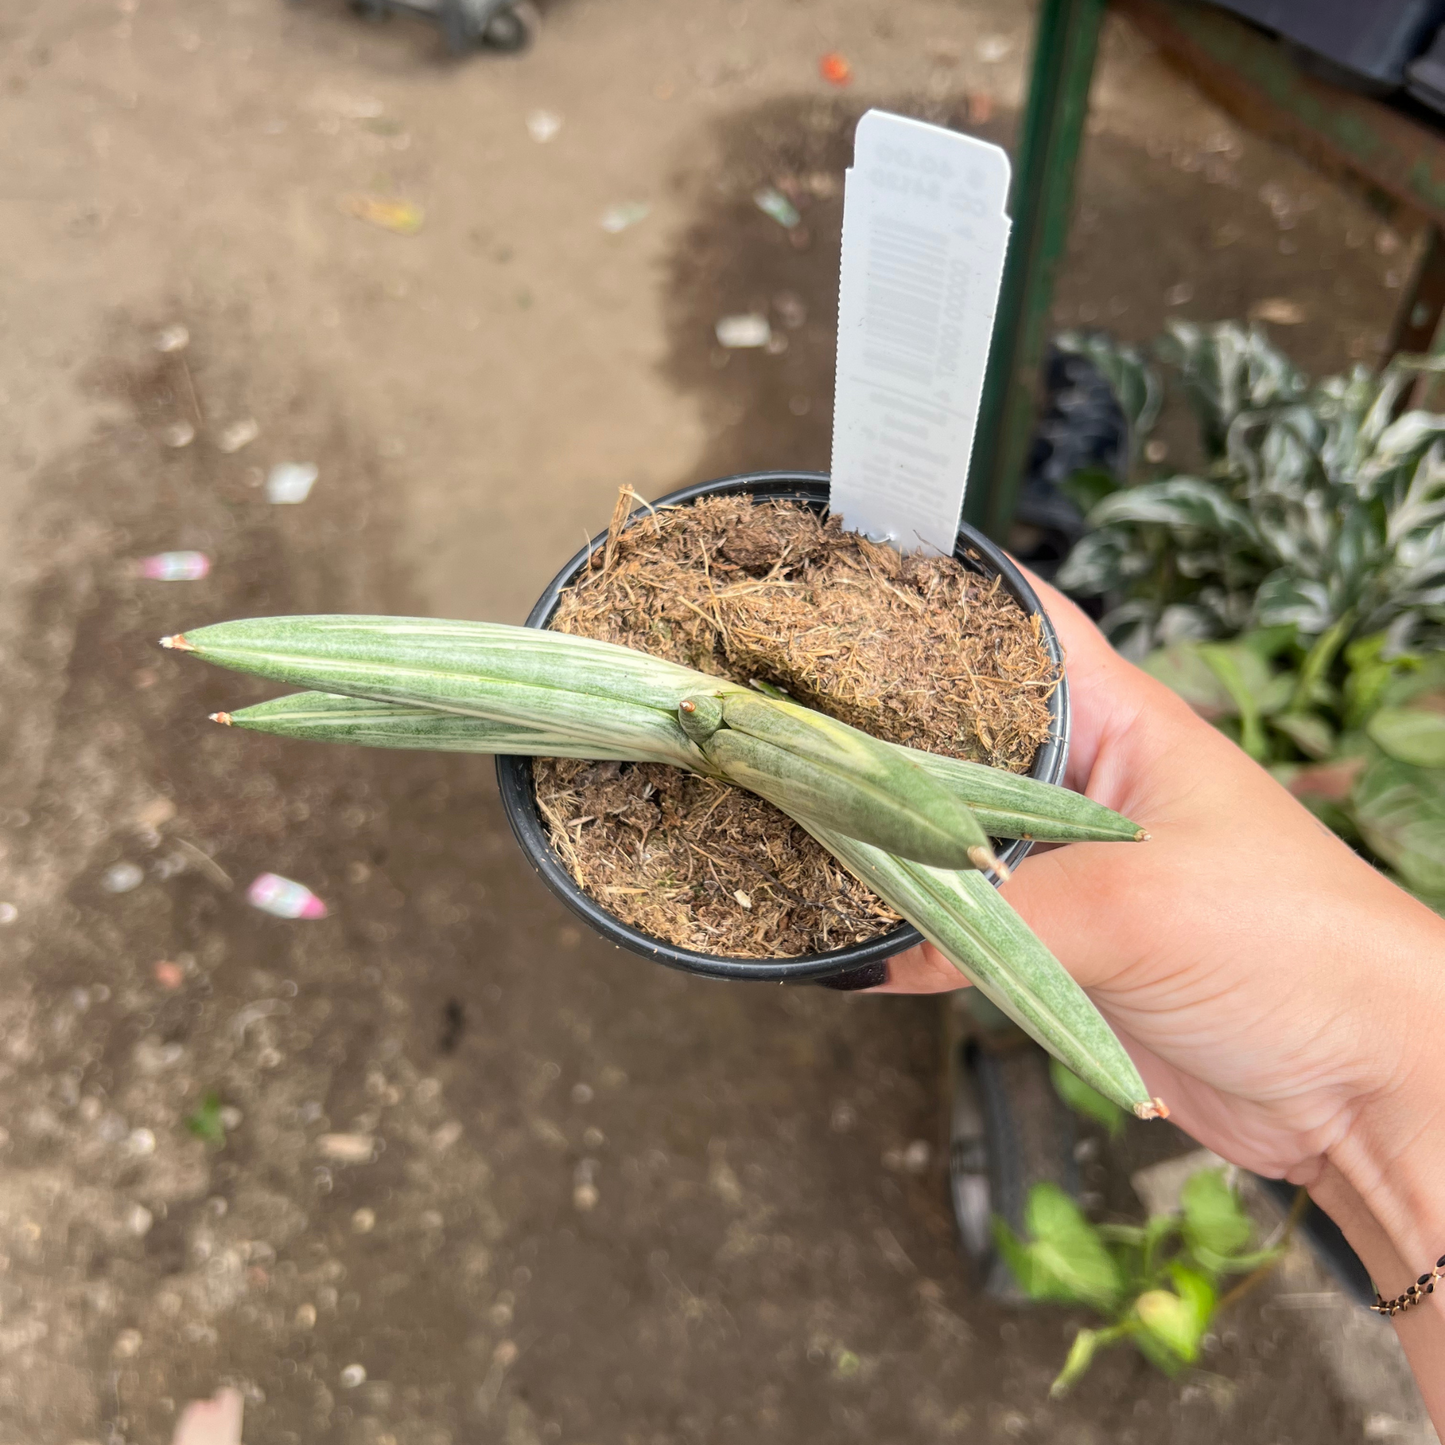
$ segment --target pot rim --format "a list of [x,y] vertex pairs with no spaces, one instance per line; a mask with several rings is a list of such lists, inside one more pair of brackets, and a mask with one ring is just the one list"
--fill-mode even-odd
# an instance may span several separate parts
[[[536,803],[531,758],[500,754],[496,759],[498,784],[507,819],[529,863],[568,908],[613,944],[691,974],[719,979],[782,982],[815,982],[834,979],[882,961],[922,941],[918,931],[906,922],[875,938],[826,952],[789,958],[752,959],[710,954],[677,946],[631,927],[602,907],[576,884],[551,846]],[[1063,654],[1054,628],[1026,577],[996,544],[962,522],[954,555],[977,570],[995,573],[1026,612],[1039,616],[1045,646],[1061,675],[1050,701],[1051,734],[1037,752],[1029,776],[1055,784],[1063,779],[1072,720]],[[702,497],[747,493],[767,499],[799,501],[826,509],[829,475],[821,472],[784,470],[738,474],[681,488],[648,505],[656,509],[690,504]],[[568,561],[541,595],[525,621],[528,627],[545,628],[564,590],[607,539],[604,530]],[[1021,862],[1032,846],[1028,840],[1013,840],[1000,855],[1011,869]],[[648,515],[645,506],[629,522]]]

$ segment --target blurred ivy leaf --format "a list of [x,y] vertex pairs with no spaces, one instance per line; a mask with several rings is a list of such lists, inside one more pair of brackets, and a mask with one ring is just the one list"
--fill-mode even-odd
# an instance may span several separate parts
[[1292,697],[1295,680],[1293,673],[1272,671],[1267,661],[1252,648],[1238,641],[1227,643],[1210,643],[1200,645],[1200,652],[1206,663],[1224,682],[1226,673],[1231,681],[1226,682],[1237,705],[1251,707],[1263,716],[1270,716],[1284,709]]
[[1174,1290],[1156,1289],[1141,1294],[1135,1304],[1135,1311],[1143,1328],[1152,1339],[1162,1345],[1180,1363],[1194,1363],[1217,1304],[1217,1293],[1211,1281],[1201,1273],[1177,1262],[1169,1267]]
[[1254,1229],[1236,1194],[1227,1181],[1223,1168],[1197,1171],[1186,1183],[1181,1194],[1184,1217],[1184,1237],[1191,1250],[1203,1249],[1214,1255],[1227,1256],[1237,1254],[1249,1244]]
[[1390,659],[1388,664],[1392,669],[1381,690],[1380,704],[1393,707],[1413,705],[1445,710],[1445,654],[1437,653],[1427,657],[1414,653],[1405,653]]
[[1291,740],[1308,758],[1325,759],[1332,755],[1335,745],[1335,733],[1327,721],[1316,713],[1283,712],[1271,718],[1272,726]]
[[1185,643],[1159,649],[1149,654],[1141,664],[1145,671],[1169,687],[1206,719],[1236,714],[1237,707],[1231,694],[1201,654],[1197,645]]
[[1283,1254],[1285,1246],[1280,1246],[1227,1256],[1215,1254],[1202,1246],[1193,1252],[1197,1262],[1214,1275],[1250,1273],[1277,1259]]
[[1293,625],[1303,635],[1316,636],[1325,631],[1336,619],[1328,588],[1324,583],[1295,574],[1288,568],[1281,568],[1265,578],[1257,590],[1254,607],[1256,617],[1262,626]]
[[1419,768],[1386,756],[1373,759],[1358,778],[1352,798],[1354,818],[1368,846],[1401,874],[1408,888],[1433,897],[1445,895],[1445,770]]
[[994,1219],[994,1236],[1001,1256],[1030,1298],[1089,1304],[1106,1312],[1117,1303],[1122,1286],[1119,1269],[1098,1233],[1067,1194],[1053,1184],[1041,1183],[1032,1187],[1025,1216],[1030,1240],[1020,1241],[1001,1218]]
[[1101,630],[1114,648],[1129,661],[1141,662],[1153,646],[1159,611],[1157,604],[1146,598],[1137,598],[1126,602],[1113,609],[1102,618],[1099,624]]
[[209,1145],[220,1147],[226,1143],[226,1133],[220,1096],[212,1090],[204,1096],[196,1109],[184,1121],[186,1129],[193,1135]]
[[1077,470],[1059,484],[1062,491],[1087,515],[1103,499],[1119,489],[1120,483],[1113,473],[1102,467],[1091,467]]
[[1099,596],[1119,589],[1147,573],[1151,565],[1150,559],[1132,546],[1130,537],[1118,529],[1102,529],[1089,532],[1073,547],[1057,575],[1058,585],[1079,596]]
[[1163,1347],[1162,1351],[1146,1351],[1154,1362],[1169,1373],[1175,1373],[1182,1364],[1191,1362],[1197,1357],[1199,1335],[1197,1331],[1193,1312],[1187,1303],[1169,1289],[1155,1289],[1142,1293],[1135,1302],[1136,1314],[1149,1342]]
[[1077,1113],[1102,1125],[1112,1138],[1117,1138],[1124,1128],[1125,1112],[1121,1107],[1095,1090],[1055,1058],[1050,1056],[1050,1075],[1055,1090],[1066,1105]]
[[1169,527],[1202,531],[1240,540],[1257,541],[1257,531],[1247,511],[1231,500],[1225,491],[1205,480],[1187,475],[1180,475],[1161,481],[1125,488],[1105,498],[1088,515],[1089,528],[1105,527],[1115,523],[1150,523]]
[[1389,756],[1401,762],[1424,768],[1445,768],[1445,714],[1406,708],[1382,708],[1374,713],[1365,726],[1368,736]]
[[1287,674],[1273,675],[1267,664],[1251,650],[1238,644],[1215,644],[1200,645],[1199,654],[1229,693],[1234,705],[1232,713],[1240,719],[1241,745],[1251,757],[1261,761],[1267,756],[1267,746],[1261,718],[1285,708],[1293,692],[1293,681]]
[[1393,679],[1418,667],[1423,659],[1414,654],[1405,654],[1387,658],[1384,654],[1388,641],[1388,633],[1377,632],[1355,640],[1344,649],[1347,670],[1343,686],[1344,721],[1347,727],[1357,727],[1363,724],[1381,704]]
[[1060,1399],[1086,1373],[1099,1349],[1119,1337],[1121,1332],[1116,1329],[1102,1331],[1081,1328],[1076,1334],[1063,1367],[1051,1385],[1049,1392],[1051,1398]]
[[1236,644],[1247,649],[1265,662],[1273,662],[1292,647],[1298,638],[1297,629],[1291,624],[1252,629],[1242,633],[1235,639]]

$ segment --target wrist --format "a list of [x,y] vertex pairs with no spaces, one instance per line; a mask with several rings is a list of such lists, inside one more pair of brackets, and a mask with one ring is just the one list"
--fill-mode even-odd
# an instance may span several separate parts
[[1346,1233],[1387,1299],[1401,1292],[1445,1256],[1445,1043],[1434,1025],[1445,1013],[1445,925],[1431,915],[1414,942],[1424,945],[1379,961],[1379,977],[1390,980],[1387,989],[1376,989],[1368,1020],[1362,999],[1360,1024],[1370,1056],[1361,1066],[1359,1091],[1347,1111],[1348,1127],[1326,1148],[1322,1170],[1310,1190]]

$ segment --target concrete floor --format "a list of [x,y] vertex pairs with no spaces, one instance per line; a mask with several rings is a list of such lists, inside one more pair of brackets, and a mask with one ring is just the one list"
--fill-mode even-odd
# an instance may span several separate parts
[[[744,467],[827,465],[841,172],[856,114],[875,103],[1010,139],[1031,26],[1028,8],[988,0],[554,0],[531,54],[448,62],[423,24],[367,25],[332,0],[12,0],[0,17],[0,658],[0,896],[14,908],[0,943],[0,1445],[166,1442],[181,1404],[229,1381],[245,1392],[250,1445],[878,1440],[1338,1442],[1412,1430],[1410,1403],[1339,1384],[1298,1313],[1247,1300],[1192,1378],[1171,1384],[1123,1353],[1105,1360],[1067,1403],[1045,1398],[1076,1318],[987,1302],[956,1253],[943,1188],[936,1004],[688,981],[584,938],[514,854],[485,762],[308,749],[209,728],[203,716],[264,691],[155,650],[160,634],[249,612],[391,611],[515,620],[628,484],[645,496]],[[1283,155],[1236,133],[1120,26],[1109,29],[1059,318],[1148,337],[1172,314],[1210,320],[1288,299],[1303,319],[1279,336],[1305,366],[1331,370],[1374,353],[1404,278],[1410,244]],[[247,908],[240,891],[263,868],[303,880],[331,904],[325,922],[283,923]],[[713,320],[743,309],[769,309],[789,346],[780,355],[718,351]],[[136,580],[135,557],[186,546],[214,555],[210,579],[172,586]],[[754,189],[793,176],[806,196],[802,247],[751,204]],[[349,213],[358,194],[411,201],[426,213],[419,234],[395,235]],[[316,462],[321,476],[304,506],[268,505],[264,472],[284,460]],[[225,1148],[209,1149],[183,1125],[209,1091],[233,1112]],[[846,53],[857,79],[841,92],[817,76],[824,51]],[[333,1133],[371,1136],[369,1163],[334,1159]],[[649,213],[617,235],[599,225],[606,208],[634,201]],[[145,882],[119,895],[102,882],[118,861],[141,867]],[[545,145],[524,124],[537,109],[563,117]],[[217,443],[247,417],[259,434],[234,453]],[[1127,1142],[1103,1161],[1121,1179],[1143,1146]],[[187,327],[186,352],[158,353],[157,331]],[[197,430],[189,447],[164,443],[177,421]]]

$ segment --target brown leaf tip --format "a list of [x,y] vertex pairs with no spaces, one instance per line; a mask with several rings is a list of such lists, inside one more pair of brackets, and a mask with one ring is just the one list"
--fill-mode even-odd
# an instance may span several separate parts
[[968,848],[968,857],[979,871],[994,871],[1002,882],[1007,882],[1011,876],[1011,869],[989,849],[981,845]]
[[1143,1120],[1166,1119],[1170,1118],[1170,1110],[1161,1098],[1156,1097],[1147,1102],[1137,1103],[1132,1107],[1136,1116]]
[[165,648],[174,650],[187,651],[195,650],[193,646],[187,639],[183,633],[160,638],[160,645]]
[[233,722],[232,716],[227,712],[217,712],[209,715],[209,720],[223,725],[230,726]]
[[1135,841],[1149,841],[1152,836],[1147,830],[1140,828],[1135,832]]

